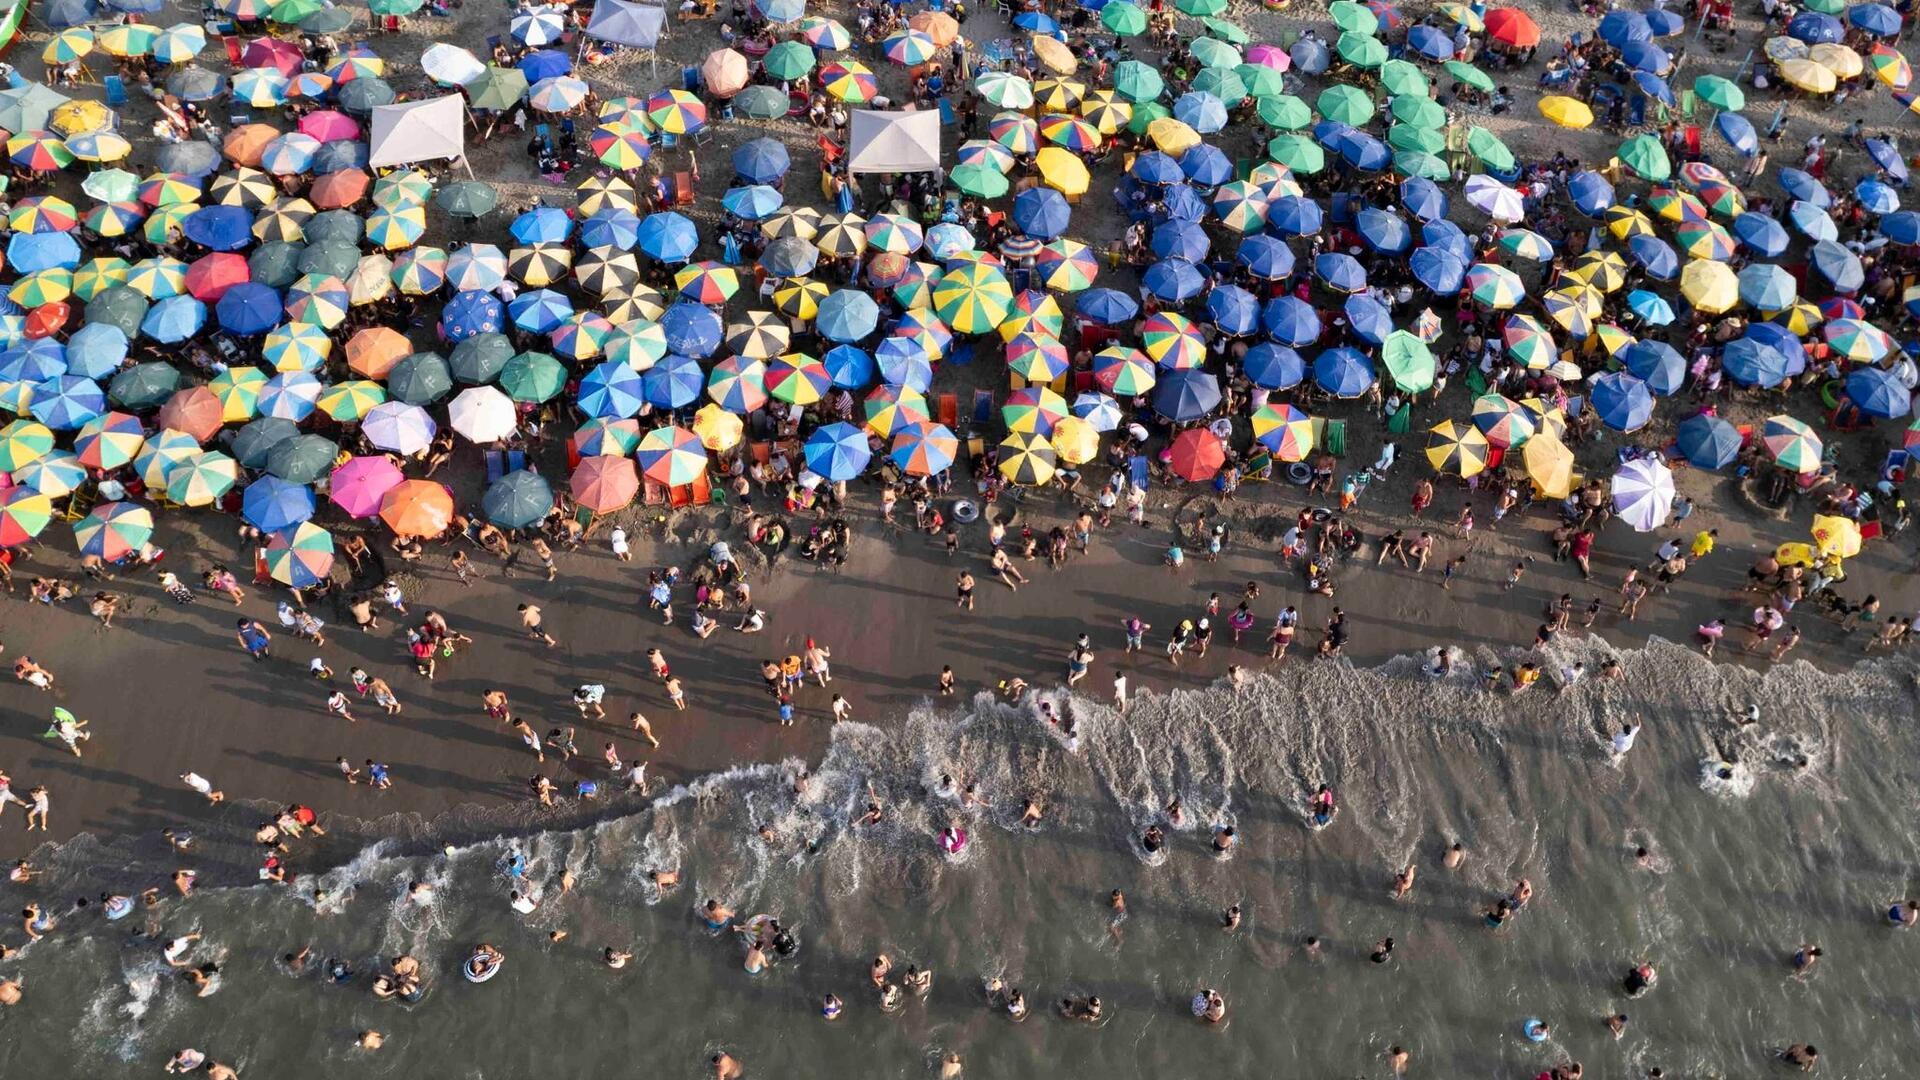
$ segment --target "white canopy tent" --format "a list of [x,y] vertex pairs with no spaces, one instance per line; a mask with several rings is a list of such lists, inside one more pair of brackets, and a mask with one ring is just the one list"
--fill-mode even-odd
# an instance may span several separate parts
[[942,167],[940,157],[940,113],[935,110],[900,111],[856,110],[851,113],[848,167],[851,173],[939,171]]
[[636,48],[651,49],[657,46],[665,26],[666,12],[664,7],[618,0],[597,0],[586,28],[587,35],[603,41]]
[[376,107],[371,114],[369,164],[373,168],[401,165],[415,162],[448,159],[464,161],[465,103],[458,93],[420,101]]

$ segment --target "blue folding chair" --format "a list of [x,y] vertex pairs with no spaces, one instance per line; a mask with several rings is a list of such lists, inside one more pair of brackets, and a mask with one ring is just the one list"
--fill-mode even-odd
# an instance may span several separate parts
[[116,75],[106,75],[103,80],[105,91],[105,100],[107,105],[112,106],[124,105],[129,100],[122,76]]

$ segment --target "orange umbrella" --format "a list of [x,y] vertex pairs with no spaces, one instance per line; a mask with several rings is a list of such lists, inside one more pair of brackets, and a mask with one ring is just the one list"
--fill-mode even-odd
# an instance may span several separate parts
[[170,428],[186,433],[204,445],[224,424],[224,409],[218,397],[206,386],[196,386],[176,391],[160,409],[156,421],[161,427]]
[[409,339],[392,328],[375,326],[358,331],[347,342],[345,351],[349,366],[353,371],[375,380],[384,379],[395,364],[413,351]]
[[585,458],[572,474],[570,485],[574,501],[598,514],[615,511],[632,503],[639,490],[639,478],[633,459],[626,456],[602,455]]
[[223,151],[230,160],[242,165],[255,166],[260,165],[266,145],[285,133],[269,125],[256,123],[237,126],[230,130],[224,139]]
[[309,192],[309,199],[317,207],[324,209],[337,209],[352,206],[365,196],[370,181],[366,172],[356,168],[347,168],[323,175],[313,183]]
[[442,484],[426,480],[406,480],[389,490],[382,498],[379,516],[398,536],[431,537],[438,536],[448,528],[454,511],[454,503],[450,491]]
[[1224,446],[1220,438],[1205,428],[1191,428],[1179,434],[1170,447],[1169,467],[1175,474],[1185,480],[1198,481],[1209,479],[1221,469],[1225,462]]
[[910,29],[917,30],[925,34],[933,40],[936,46],[944,48],[952,44],[959,33],[959,24],[953,17],[942,12],[932,11],[922,11],[912,17],[908,23]]

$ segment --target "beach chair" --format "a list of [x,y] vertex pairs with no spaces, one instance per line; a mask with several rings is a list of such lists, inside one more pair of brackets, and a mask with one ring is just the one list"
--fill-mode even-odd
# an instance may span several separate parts
[[228,60],[236,69],[243,65],[243,46],[241,40],[236,36],[224,36],[223,42]]
[[713,501],[713,492],[709,475],[703,470],[689,486],[691,493],[691,503],[695,506],[707,506]]
[[1698,125],[1690,124],[1683,131],[1685,146],[1689,160],[1699,160],[1702,155],[1702,137],[1701,130]]
[[665,485],[651,479],[644,479],[642,497],[644,506],[661,506],[666,505],[668,498],[668,490]]
[[693,504],[693,494],[691,485],[681,485],[670,488],[669,497],[670,508],[677,509],[685,508]]
[[1344,457],[1346,453],[1346,420],[1328,419],[1325,424],[1322,446],[1329,453],[1336,457]]
[[128,97],[122,77],[117,75],[105,75],[103,80],[105,91],[105,103],[110,106],[118,106],[127,104]]
[[1684,118],[1690,120],[1694,118],[1697,105],[1697,97],[1694,89],[1688,88],[1680,91],[1677,97],[1679,114]]
[[957,117],[950,101],[947,97],[943,96],[938,99],[938,104],[942,126],[953,126],[957,121]]
[[675,205],[691,205],[695,198],[694,186],[690,172],[682,171],[674,173],[674,189],[673,196]]
[[1646,110],[1647,98],[1643,95],[1636,95],[1627,105],[1627,123],[1630,127],[1637,128],[1644,126],[1646,122]]
[[958,410],[957,395],[952,393],[943,393],[938,400],[938,410],[937,421],[952,430],[958,422]]
[[983,427],[991,423],[993,412],[993,395],[991,391],[986,389],[976,389],[973,396],[972,413],[971,419],[974,426]]

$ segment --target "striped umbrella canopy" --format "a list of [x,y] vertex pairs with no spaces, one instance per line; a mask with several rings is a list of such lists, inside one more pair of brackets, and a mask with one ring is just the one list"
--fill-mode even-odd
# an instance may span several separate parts
[[1255,439],[1282,461],[1293,462],[1304,460],[1314,445],[1312,417],[1292,404],[1270,403],[1256,410],[1252,417],[1252,426]]
[[1069,406],[1060,395],[1043,386],[1031,386],[1012,392],[1001,410],[1002,418],[1010,431],[1048,435],[1061,418],[1069,414]]
[[144,506],[126,502],[105,502],[97,505],[82,519],[74,523],[75,540],[81,554],[94,556],[110,562],[117,561],[139,551],[150,538],[154,527],[151,511]]
[[695,434],[674,424],[649,430],[642,438],[636,453],[636,459],[642,473],[646,478],[672,487],[692,483],[707,469],[708,453]]
[[165,490],[170,475],[179,465],[201,453],[199,442],[190,434],[163,428],[148,439],[147,444],[135,458],[133,467],[149,490]]
[[897,385],[881,385],[870,392],[862,405],[867,428],[879,437],[889,439],[908,426],[929,421],[931,415],[925,396],[921,391]]
[[1044,486],[1053,478],[1057,470],[1058,456],[1053,446],[1045,436],[1036,433],[1015,431],[1008,435],[998,446],[997,467],[1002,477],[1011,483],[1030,486]]
[[[77,433],[74,449],[80,463],[86,467],[110,471],[132,462],[144,446],[146,439],[142,424],[137,417],[124,412],[110,411],[99,415],[83,424]],[[51,447],[51,434],[46,444]]]
[[1823,446],[1819,438],[1807,424],[1788,415],[1780,414],[1766,418],[1762,432],[1762,441],[1772,458],[1783,467],[1804,475],[1819,471],[1822,461]]
[[1491,446],[1484,434],[1475,426],[1449,419],[1437,424],[1430,430],[1426,446],[1427,459],[1436,471],[1466,478],[1472,477],[1484,470],[1490,458]]
[[1006,358],[1009,372],[1033,383],[1049,383],[1066,373],[1070,365],[1070,358],[1064,345],[1053,337],[1041,334],[1020,334],[1006,345]]
[[865,432],[851,424],[837,422],[820,426],[808,437],[803,451],[808,469],[833,482],[849,481],[860,475],[870,463],[871,453]]
[[28,543],[40,534],[51,522],[53,515],[52,498],[27,486],[17,486],[0,492],[0,546],[15,547]]
[[737,354],[720,361],[710,372],[707,383],[707,394],[713,401],[729,411],[745,415],[763,408],[768,400],[765,386],[767,365],[761,360]]
[[238,463],[225,453],[218,451],[202,451],[181,462],[167,473],[165,490],[168,498],[174,502],[190,507],[209,505],[228,493],[238,482],[240,475]]
[[1108,393],[1122,397],[1130,397],[1145,393],[1153,388],[1156,378],[1153,363],[1137,349],[1114,345],[1102,349],[1093,357],[1093,372],[1096,383]]
[[597,417],[582,424],[569,439],[574,452],[582,457],[630,455],[637,447],[640,436],[638,421],[631,418],[617,418]]
[[890,457],[896,466],[909,475],[929,476],[942,472],[951,467],[957,458],[958,442],[952,432],[944,425],[923,421],[903,425],[893,435]]
[[1177,313],[1164,311],[1153,314],[1141,324],[1140,331],[1144,353],[1162,368],[1170,371],[1198,368],[1206,361],[1206,345],[1200,331],[1191,320]]
[[831,385],[831,377],[821,360],[802,353],[788,353],[778,357],[767,364],[766,384],[768,393],[776,399],[800,406],[812,404],[822,400]]
[[1663,526],[1670,515],[1675,492],[1671,470],[1655,458],[1640,458],[1625,463],[1612,478],[1611,493],[1616,514],[1637,532],[1651,532]]
[[936,313],[958,334],[985,334],[999,325],[1012,311],[1013,293],[1005,275],[996,267],[976,261],[947,271],[933,290],[933,302]]
[[71,452],[54,450],[13,473],[11,478],[16,484],[27,487],[53,498],[58,498],[72,493],[87,481],[87,470]]
[[1518,403],[1496,392],[1482,395],[1473,402],[1472,419],[1474,424],[1492,445],[1505,448],[1519,446],[1534,434],[1534,427],[1527,413]]
[[334,561],[334,541],[328,531],[309,522],[302,522],[290,528],[270,534],[265,551],[265,558],[270,578],[294,588],[309,588],[328,577]]

